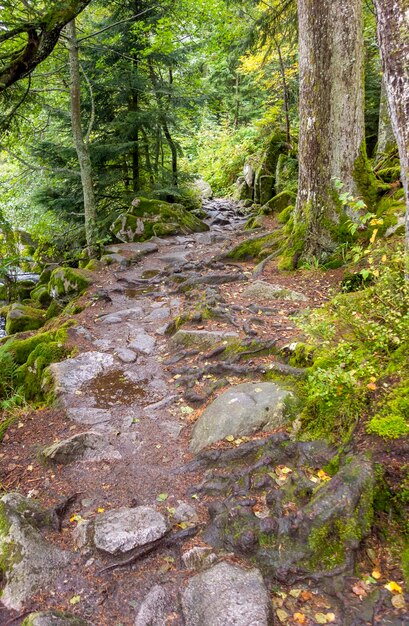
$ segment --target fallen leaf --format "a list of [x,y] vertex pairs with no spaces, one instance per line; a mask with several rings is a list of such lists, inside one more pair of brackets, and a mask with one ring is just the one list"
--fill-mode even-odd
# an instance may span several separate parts
[[400,585],[393,581],[389,581],[388,583],[383,586],[388,590],[393,593],[402,594],[402,588]]
[[302,591],[300,595],[301,599],[303,602],[307,602],[313,599],[313,594],[309,591],[305,590],[303,591]]
[[381,572],[379,570],[375,569],[374,569],[371,574],[372,576],[375,580],[379,580],[381,577]]
[[392,597],[391,600],[392,605],[397,609],[405,609],[406,607],[406,603],[403,594],[397,594]]
[[168,498],[168,494],[166,493],[162,493],[158,495],[156,499],[159,502],[163,502],[167,500]]
[[302,591],[301,589],[293,589],[289,591],[289,595],[297,599],[300,595]]
[[81,596],[77,595],[74,595],[69,601],[69,602],[71,605],[75,605],[79,603],[81,600]]
[[233,435],[229,435],[227,436],[226,436],[225,440],[229,442],[234,442],[234,437]]
[[367,596],[367,591],[365,583],[363,581],[356,583],[352,588],[353,593],[356,595],[361,599]]
[[276,612],[277,616],[280,621],[280,622],[284,623],[288,620],[289,616],[287,612],[282,609],[277,609]]
[[319,471],[318,469],[317,476],[322,480],[327,481],[331,480],[331,478],[324,470],[320,469]]
[[335,615],[332,613],[322,614],[324,613],[316,613],[314,616],[315,621],[319,624],[325,624],[332,623],[335,619]]
[[105,508],[101,507],[100,506],[97,510],[98,513],[103,513],[105,512]]
[[73,514],[70,518],[70,520],[68,521],[72,522],[70,523],[77,522],[81,521],[82,518],[81,515],[77,514]]
[[293,619],[296,623],[301,624],[306,624],[307,619],[305,615],[301,613],[298,612],[293,614]]

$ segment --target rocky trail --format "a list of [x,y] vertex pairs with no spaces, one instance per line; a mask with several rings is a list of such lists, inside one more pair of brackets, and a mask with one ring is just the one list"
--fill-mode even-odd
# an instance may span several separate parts
[[271,263],[257,279],[253,275],[254,264],[226,260],[225,252],[244,237],[245,214],[239,205],[228,200],[205,200],[209,232],[109,247],[114,264],[96,273],[95,284],[82,300],[92,303],[75,317],[77,324],[68,331],[71,345],[79,347],[76,356],[51,366],[48,377],[56,389],[58,407],[32,413],[9,430],[1,446],[3,496],[1,521],[8,524],[11,539],[2,598],[0,625],[22,624],[34,626],[167,626],[261,626],[269,624],[332,624],[349,626],[409,624],[409,616],[391,602],[391,593],[372,574],[384,557],[375,541],[362,542],[369,533],[374,475],[372,464],[364,455],[352,450],[332,479],[324,469],[336,452],[323,442],[296,441],[296,384],[305,370],[288,362],[298,332],[295,317],[326,300],[339,281],[340,272],[280,274]]

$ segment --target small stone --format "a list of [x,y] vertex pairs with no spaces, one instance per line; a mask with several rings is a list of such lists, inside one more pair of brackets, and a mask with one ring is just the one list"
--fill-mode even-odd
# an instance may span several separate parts
[[280,285],[270,283],[263,281],[255,281],[243,291],[242,296],[244,298],[254,301],[252,302],[275,300],[281,300],[300,301],[304,302],[308,300],[304,294],[288,289]]
[[144,319],[149,322],[165,320],[169,318],[171,313],[169,308],[165,307],[161,307],[163,308],[155,309]]
[[239,335],[234,332],[213,331],[197,330],[178,330],[172,338],[172,344],[176,346],[191,347],[195,347],[201,350],[206,350],[222,344],[228,345],[237,342],[239,339]]
[[98,461],[104,459],[122,459],[120,453],[114,449],[112,445],[107,442],[103,436],[95,432],[87,432],[72,436],[71,438],[57,442],[45,448],[40,454],[40,458],[44,463],[59,464],[66,465],[78,460],[87,461]]
[[92,525],[90,520],[80,520],[76,526],[73,531],[73,540],[74,546],[76,550],[82,550],[90,542],[91,536]]
[[98,516],[95,522],[94,541],[95,547],[112,555],[123,554],[137,547],[150,543],[159,539],[165,535],[167,531],[167,525],[165,519],[159,512],[152,508],[147,506],[142,506],[130,509],[128,508],[123,508],[110,511]]
[[149,334],[144,331],[140,331],[135,337],[131,338],[129,345],[130,349],[143,354],[148,355],[152,354],[156,341],[154,337],[150,336]]
[[261,574],[257,569],[245,570],[237,566],[222,562],[202,573],[198,574],[191,579],[182,597],[183,612],[186,626],[267,626],[269,622],[269,598]]
[[127,364],[136,362],[137,356],[133,350],[126,348],[118,348],[115,353],[118,358],[124,363],[128,363]]
[[182,560],[184,564],[187,569],[198,570],[206,568],[212,565],[217,559],[216,554],[209,548],[195,546],[182,555]]
[[182,501],[178,501],[178,505],[176,506],[173,514],[173,518],[176,523],[197,521],[198,517],[197,513],[194,507],[189,504]]

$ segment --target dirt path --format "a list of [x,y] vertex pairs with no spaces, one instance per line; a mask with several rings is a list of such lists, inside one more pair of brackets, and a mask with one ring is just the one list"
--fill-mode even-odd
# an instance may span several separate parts
[[[172,345],[167,331],[171,322],[186,313],[191,315],[183,328],[237,333],[251,351],[255,339],[280,349],[298,335],[294,317],[307,306],[315,306],[327,298],[339,279],[339,272],[297,274],[289,278],[270,267],[262,278],[305,295],[304,301],[280,300],[264,308],[242,295],[252,281],[250,264],[210,263],[242,236],[242,217],[234,214],[235,207],[223,202],[211,204],[211,232],[156,241],[157,249],[126,269],[116,265],[100,272],[90,295],[93,304],[76,317],[77,325],[70,330],[70,340],[79,352],[69,363],[71,369],[66,376],[79,376],[72,387],[62,384],[59,395],[60,409],[39,411],[11,429],[5,439],[1,453],[6,462],[4,486],[34,497],[46,506],[53,506],[65,497],[77,495],[64,513],[61,532],[48,531],[47,539],[71,552],[70,564],[53,587],[32,598],[28,610],[57,608],[77,614],[98,626],[133,626],[139,605],[154,584],[166,585],[168,615],[163,624],[183,624],[176,598],[192,574],[180,557],[193,546],[204,546],[199,530],[208,518],[207,497],[195,494],[195,486],[203,480],[203,468],[191,473],[178,471],[194,459],[189,449],[192,424],[209,401],[226,388],[247,379],[259,380],[278,355],[262,353],[235,361],[239,371],[221,374],[202,371],[207,365],[220,362],[210,349],[199,350]],[[183,535],[125,567],[107,568],[120,561],[81,544],[82,524],[118,507],[152,506],[167,519],[171,532]],[[44,467],[37,459],[36,452],[46,445],[89,431],[100,435],[105,446],[91,459]],[[304,591],[304,604],[298,604],[302,590],[293,596],[295,613],[311,616],[298,623],[314,624],[316,614],[335,615],[331,623],[343,624],[339,601],[318,591]],[[15,611],[0,611],[0,624],[19,615]],[[118,247],[125,256],[133,251],[127,245]],[[185,282],[191,280],[194,289],[184,290]],[[275,609],[279,608],[282,594],[275,597]],[[212,284],[199,282],[210,275]],[[232,282],[225,282],[226,276],[238,278]],[[95,359],[100,369],[95,376]],[[231,554],[226,560],[238,561]]]

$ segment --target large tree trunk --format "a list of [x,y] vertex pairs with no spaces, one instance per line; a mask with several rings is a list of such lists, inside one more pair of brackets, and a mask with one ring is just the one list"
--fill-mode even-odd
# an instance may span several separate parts
[[381,160],[383,157],[396,147],[396,141],[392,125],[388,104],[388,100],[384,81],[382,81],[381,95],[379,113],[378,141],[377,146],[377,161]]
[[375,0],[378,28],[378,35],[384,74],[384,81],[387,94],[393,127],[398,146],[401,166],[401,175],[406,197],[406,235],[405,239],[407,258],[407,270],[409,274],[409,33],[409,0]]
[[71,118],[74,141],[79,163],[80,169],[84,203],[85,229],[88,251],[90,256],[95,255],[95,238],[96,206],[92,176],[92,168],[89,150],[88,139],[84,142],[81,120],[81,100],[80,77],[80,69],[78,47],[75,20],[73,20],[68,24],[69,46],[70,86],[71,112]]
[[363,67],[364,63],[363,29],[361,0],[299,0],[300,109],[299,190],[295,215],[294,246],[306,258],[316,257],[322,258],[334,250],[338,227],[343,211],[334,188],[334,179],[339,179],[344,185],[344,191],[363,197],[369,206],[373,202],[375,189],[372,184],[373,179],[367,162],[365,140]]

